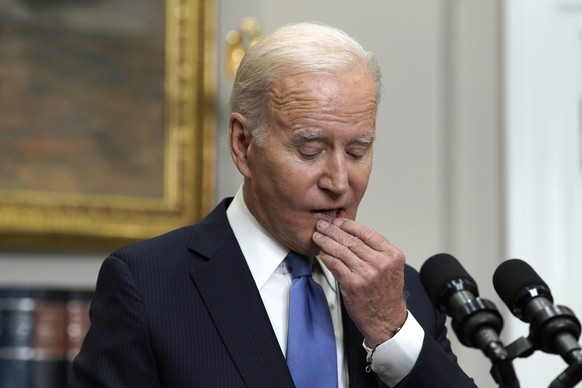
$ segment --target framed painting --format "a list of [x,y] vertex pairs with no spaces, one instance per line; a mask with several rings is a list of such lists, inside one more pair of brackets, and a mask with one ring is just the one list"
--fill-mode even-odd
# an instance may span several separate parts
[[214,125],[212,103],[215,88],[214,71],[213,0],[7,0],[0,3],[0,246],[14,248],[106,248],[157,235],[200,219],[212,206],[214,163]]

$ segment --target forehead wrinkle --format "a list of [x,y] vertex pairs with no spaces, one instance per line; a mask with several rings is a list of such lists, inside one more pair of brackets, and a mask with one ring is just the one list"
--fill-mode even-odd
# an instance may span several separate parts
[[[339,89],[335,89],[335,86],[330,86],[334,91],[323,90],[323,93],[318,93],[302,81],[294,82],[285,79],[281,79],[271,83],[268,93],[268,114],[271,122],[278,122],[284,127],[297,129],[306,128],[317,128],[332,127],[337,124],[349,124],[359,126],[369,126],[371,130],[375,132],[375,124],[377,109],[377,104],[375,96],[367,96],[363,99],[348,101],[348,97]],[[329,86],[324,82],[323,86],[326,90]],[[343,93],[337,96],[338,92]]]
[[[268,91],[269,99],[269,103],[271,107],[279,110],[295,110],[299,111],[316,108],[320,109],[320,112],[325,114],[326,109],[333,109],[335,97],[333,94],[323,93],[316,93],[309,87],[305,87],[304,82],[301,81],[294,83],[287,80],[279,80],[272,83]],[[377,107],[377,102],[374,95],[368,101],[364,101],[360,104],[349,104],[355,108],[362,107],[359,109],[344,112],[346,116],[365,112],[369,110],[375,114]],[[338,115],[331,113],[335,117]],[[349,93],[347,90],[343,92]]]
[[371,105],[367,108],[361,110],[347,111],[338,110],[334,107],[322,106],[318,107],[313,117],[314,110],[313,107],[302,103],[295,102],[292,107],[288,107],[288,109],[283,109],[271,108],[271,118],[287,127],[300,129],[301,128],[311,128],[318,129],[346,124],[367,127],[372,130],[375,130],[376,112],[375,105]]
[[[298,117],[299,118],[301,111],[309,111],[309,106],[315,103],[315,98],[307,93],[305,93],[305,90],[299,87],[295,88],[288,88],[286,87],[278,88],[275,83],[269,90],[268,107],[268,114],[271,121],[278,122],[286,126],[293,125],[289,123],[289,120],[294,123]],[[285,113],[294,112],[294,114],[289,117]],[[305,98],[309,96],[313,98]]]
[[351,110],[337,110],[334,101],[328,101],[329,99],[322,100],[322,96],[318,96],[300,89],[296,92],[290,91],[280,94],[273,92],[270,93],[270,101],[271,109],[281,112],[288,112],[293,111],[297,112],[318,110],[316,111],[323,118],[332,121],[340,119],[351,119],[354,115],[365,114],[369,111],[370,116],[375,116],[377,109],[376,103],[373,99],[367,102],[353,104],[349,106]]

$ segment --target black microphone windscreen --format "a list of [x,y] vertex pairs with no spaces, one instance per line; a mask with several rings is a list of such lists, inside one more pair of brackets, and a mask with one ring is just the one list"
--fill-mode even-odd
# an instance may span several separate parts
[[529,288],[542,287],[549,290],[547,285],[529,264],[522,260],[518,259],[511,259],[505,261],[499,265],[494,274],[493,279],[493,284],[497,293],[503,301],[510,309],[514,309],[514,304],[520,299],[520,295]]
[[439,299],[447,288],[449,282],[460,279],[467,280],[476,286],[476,283],[455,257],[449,254],[441,253],[432,256],[424,262],[420,270],[420,276],[421,282],[432,302],[438,305],[440,303]]

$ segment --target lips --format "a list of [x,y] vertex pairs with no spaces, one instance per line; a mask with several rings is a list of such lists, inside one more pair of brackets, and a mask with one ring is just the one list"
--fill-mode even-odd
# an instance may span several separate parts
[[331,209],[322,209],[314,210],[311,212],[318,214],[320,214],[329,218],[335,219],[336,218],[345,217],[346,213],[342,208],[335,208]]

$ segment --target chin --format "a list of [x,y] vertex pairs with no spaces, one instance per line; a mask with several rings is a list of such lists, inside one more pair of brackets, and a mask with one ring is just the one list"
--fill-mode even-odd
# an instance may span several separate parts
[[290,249],[302,255],[307,256],[316,256],[319,254],[320,250],[319,246],[317,246],[314,242],[310,240],[309,242],[305,243],[301,243],[291,244]]
[[319,246],[317,245],[312,241],[311,240],[307,247],[308,251],[306,254],[309,256],[318,256],[321,250]]

